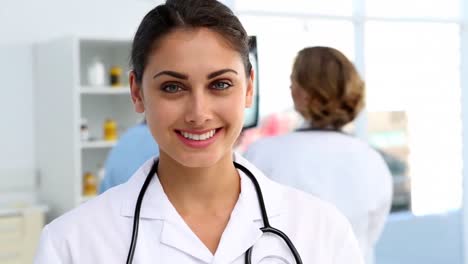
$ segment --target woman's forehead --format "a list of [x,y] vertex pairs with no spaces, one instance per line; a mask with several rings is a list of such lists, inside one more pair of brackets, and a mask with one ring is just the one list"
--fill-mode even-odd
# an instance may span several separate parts
[[243,66],[242,58],[238,51],[232,48],[220,34],[208,29],[200,28],[201,29],[179,30],[173,31],[161,39],[149,58],[148,62],[148,66],[152,68],[191,68],[195,67],[202,68],[223,68],[227,67],[239,69]]
[[185,55],[192,52],[207,52],[207,54],[214,54],[218,53],[229,54],[234,54],[240,57],[240,55],[221,34],[207,28],[198,28],[194,29],[179,29],[171,32],[161,38],[153,50],[153,54],[160,56],[166,54],[176,55],[178,54]]

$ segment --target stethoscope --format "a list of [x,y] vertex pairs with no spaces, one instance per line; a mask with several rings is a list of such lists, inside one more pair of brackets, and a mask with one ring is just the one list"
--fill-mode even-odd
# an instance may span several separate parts
[[[263,222],[263,226],[259,229],[264,233],[270,233],[279,236],[287,245],[294,257],[296,263],[302,264],[301,258],[297,250],[292,242],[286,234],[270,225],[266,210],[262,192],[259,184],[257,180],[250,170],[243,166],[238,163],[234,162],[235,168],[239,169],[243,172],[250,178],[254,185],[257,194]],[[147,176],[138,196],[135,209],[133,227],[131,242],[126,263],[128,264],[132,263],[137,241],[139,224],[140,213],[141,205],[144,195],[151,181],[157,170],[159,161],[160,160],[156,160]],[[245,257],[245,264],[251,264],[253,246],[247,250]]]

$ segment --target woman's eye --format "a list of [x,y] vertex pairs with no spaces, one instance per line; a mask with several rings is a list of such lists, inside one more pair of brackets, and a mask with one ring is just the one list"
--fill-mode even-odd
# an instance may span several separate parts
[[216,82],[212,84],[212,88],[218,90],[224,90],[229,88],[233,85],[229,83],[224,81],[218,81],[220,82]]
[[162,90],[165,92],[170,93],[174,93],[178,92],[182,90],[181,86],[177,84],[167,84],[163,86],[162,85]]

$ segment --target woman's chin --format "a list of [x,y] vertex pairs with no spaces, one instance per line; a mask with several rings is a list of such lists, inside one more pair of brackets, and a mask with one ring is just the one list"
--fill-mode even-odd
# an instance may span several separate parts
[[190,168],[204,168],[211,167],[215,165],[221,160],[223,159],[223,156],[212,152],[213,153],[186,153],[182,155],[179,156],[177,160],[182,166]]

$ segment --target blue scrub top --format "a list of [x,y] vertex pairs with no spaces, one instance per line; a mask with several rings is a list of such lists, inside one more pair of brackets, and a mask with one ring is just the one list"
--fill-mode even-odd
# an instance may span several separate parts
[[127,130],[120,138],[117,143],[110,151],[105,164],[105,175],[103,180],[100,185],[100,193],[104,192],[108,189],[127,181],[140,166],[151,157],[159,155],[159,149],[146,124],[141,124]]

